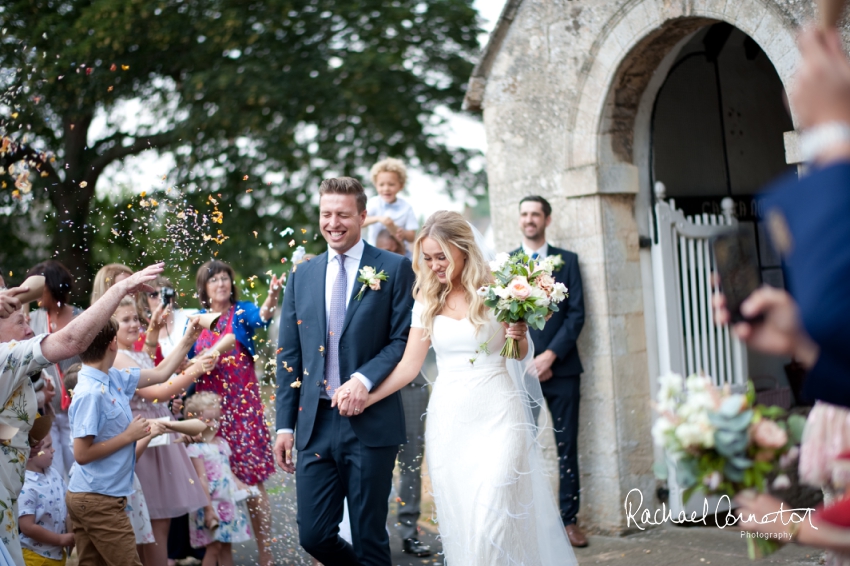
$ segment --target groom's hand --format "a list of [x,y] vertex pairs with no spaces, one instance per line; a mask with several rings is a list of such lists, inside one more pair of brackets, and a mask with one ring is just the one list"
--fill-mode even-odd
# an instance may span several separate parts
[[294,435],[291,433],[278,433],[273,450],[276,462],[280,468],[286,472],[291,474],[295,472],[295,466],[292,459],[292,452],[294,444]]
[[341,415],[347,417],[357,416],[362,413],[366,406],[368,399],[369,392],[364,384],[358,379],[352,377],[345,385],[345,393],[336,397]]

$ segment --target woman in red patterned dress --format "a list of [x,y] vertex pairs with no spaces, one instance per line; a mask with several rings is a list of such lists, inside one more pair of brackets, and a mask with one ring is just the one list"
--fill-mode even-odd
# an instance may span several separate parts
[[264,566],[273,564],[269,544],[271,536],[270,505],[263,482],[275,472],[270,435],[265,420],[260,388],[255,372],[253,339],[255,329],[268,326],[277,306],[282,284],[273,274],[268,296],[260,308],[251,302],[239,301],[232,268],[224,262],[213,260],[202,265],[197,273],[196,286],[202,309],[222,314],[213,332],[204,330],[194,346],[196,353],[213,346],[223,335],[233,333],[236,339],[234,348],[222,354],[215,369],[197,382],[197,391],[211,391],[222,397],[222,419],[218,434],[228,442],[232,449],[231,466],[236,477],[245,484],[258,487],[260,495],[249,499],[248,504],[259,553],[259,563]]

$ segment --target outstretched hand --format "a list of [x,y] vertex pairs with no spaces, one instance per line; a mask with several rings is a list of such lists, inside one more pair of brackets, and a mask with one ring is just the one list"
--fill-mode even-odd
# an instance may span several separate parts
[[155,279],[157,275],[163,272],[165,263],[161,262],[146,267],[140,271],[134,273],[125,279],[115,285],[120,286],[124,294],[128,294],[135,293],[140,291],[145,292],[154,292],[153,288],[147,284]]

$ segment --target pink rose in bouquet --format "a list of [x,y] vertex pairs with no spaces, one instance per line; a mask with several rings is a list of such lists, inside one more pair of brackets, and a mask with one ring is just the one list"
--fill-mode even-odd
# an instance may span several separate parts
[[516,299],[523,300],[529,297],[532,291],[531,287],[528,281],[525,277],[520,276],[515,278],[510,282],[509,288],[511,296]]

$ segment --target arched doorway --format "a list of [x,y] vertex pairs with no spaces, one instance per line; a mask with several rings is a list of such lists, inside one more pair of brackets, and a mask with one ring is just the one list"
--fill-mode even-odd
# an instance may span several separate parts
[[746,226],[751,227],[760,251],[760,265],[765,281],[777,287],[784,287],[779,259],[768,244],[758,218],[755,196],[765,185],[791,168],[785,161],[783,133],[794,129],[784,102],[784,87],[774,67],[756,42],[740,30],[724,22],[705,27],[697,32],[681,47],[654,101],[651,120],[650,163],[651,186],[659,179],[665,184],[667,197],[672,198],[685,215],[721,214],[721,199],[731,197],[735,202],[735,214]]

